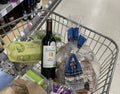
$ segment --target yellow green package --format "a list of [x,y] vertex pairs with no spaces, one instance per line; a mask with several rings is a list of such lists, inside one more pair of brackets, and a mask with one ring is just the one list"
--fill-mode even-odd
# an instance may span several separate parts
[[40,75],[39,75],[33,71],[32,70],[28,70],[23,76],[22,79],[26,80],[30,80],[35,82],[39,84],[39,85],[43,85],[44,83],[44,78]]
[[27,41],[29,42],[26,41],[22,42],[18,42],[16,41],[11,43],[7,45],[6,44],[6,49],[8,57],[11,62],[19,62],[28,63],[26,62],[30,63],[34,63],[39,61],[40,59],[41,61],[41,42],[39,41]]

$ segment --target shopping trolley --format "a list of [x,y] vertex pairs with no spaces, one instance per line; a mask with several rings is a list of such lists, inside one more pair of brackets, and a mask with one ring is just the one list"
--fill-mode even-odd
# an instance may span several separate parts
[[[46,10],[43,10],[36,12],[36,14],[39,13],[42,15],[37,15],[31,20],[23,21],[24,17],[19,18],[14,21],[4,25],[5,26],[1,26],[0,28],[3,32],[4,33],[0,36],[2,41],[6,44],[11,42],[14,40],[26,41],[29,37],[31,35],[35,33],[35,32],[39,32],[41,30],[45,30],[45,22],[47,19],[48,18],[52,18],[53,22],[53,33],[59,34],[62,39],[61,42],[62,46],[63,44],[68,42],[67,37],[67,32],[66,32],[69,27],[69,23],[71,23],[79,27],[81,35],[82,35],[87,39],[86,44],[87,45],[89,46],[97,58],[101,66],[99,78],[98,77],[97,82],[96,89],[90,94],[108,94],[112,80],[115,68],[116,62],[118,55],[118,47],[116,43],[111,39],[110,38],[103,35],[79,23],[61,15],[55,12],[50,11]],[[12,23],[17,23],[17,24],[13,29],[11,26]],[[9,31],[6,31],[5,27],[9,28]],[[31,14],[24,16],[27,17],[31,15]]]

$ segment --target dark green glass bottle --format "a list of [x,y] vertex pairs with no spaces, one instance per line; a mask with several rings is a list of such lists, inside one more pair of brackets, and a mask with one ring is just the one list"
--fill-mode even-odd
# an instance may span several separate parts
[[56,41],[52,34],[52,19],[48,19],[47,22],[46,30],[46,34],[44,38],[42,40],[42,65],[41,72],[43,75],[44,76],[48,79],[51,79],[49,78],[54,79],[55,78],[55,74],[56,64]]

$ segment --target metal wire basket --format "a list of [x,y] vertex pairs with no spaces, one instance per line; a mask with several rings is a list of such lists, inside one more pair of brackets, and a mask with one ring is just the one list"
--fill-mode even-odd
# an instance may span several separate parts
[[[41,15],[40,16],[36,15],[33,19],[34,20],[30,20],[24,21],[24,17],[19,18],[14,21],[4,25],[5,26],[0,26],[0,29],[2,33],[0,36],[1,36],[1,41],[5,43],[6,44],[18,39],[19,40],[24,41],[28,39],[29,35],[31,35],[36,32],[38,32],[41,30],[45,30],[45,21],[46,21],[48,17],[52,18],[53,22],[53,32],[56,33],[62,37],[62,42],[60,43],[67,43],[67,32],[66,32],[69,27],[70,27],[68,23],[70,22],[71,23],[79,27],[80,28],[80,32],[83,36],[87,38],[87,40],[86,44],[91,48],[93,52],[96,56],[101,66],[99,78],[97,79],[97,83],[95,91],[94,91],[90,94],[108,94],[109,92],[109,91],[113,76],[116,63],[116,62],[118,55],[118,47],[116,43],[111,39],[110,38],[103,35],[91,29],[76,22],[72,20],[57,13],[50,11],[46,11],[42,10],[38,12],[35,13],[41,13]],[[17,23],[17,24],[13,29],[11,26],[12,23]],[[25,17],[32,15],[30,14]],[[35,66],[38,67],[39,69],[39,66]],[[7,26],[7,30],[6,28]]]

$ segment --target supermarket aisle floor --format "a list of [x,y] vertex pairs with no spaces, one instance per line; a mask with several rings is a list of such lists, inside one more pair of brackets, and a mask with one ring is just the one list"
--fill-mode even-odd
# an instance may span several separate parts
[[[90,28],[97,31],[98,32],[102,33],[102,34],[107,36],[111,38],[118,44],[120,50],[120,32],[119,34],[120,28],[120,8],[119,3],[120,5],[120,0],[62,0],[62,1],[58,7],[57,6],[56,11],[60,14],[65,15],[63,16],[69,17],[69,15],[79,15],[81,20],[81,23]],[[120,88],[119,90],[120,80],[120,63],[119,65],[120,58],[119,58],[118,58],[114,76],[112,82],[110,92],[110,94],[120,94]],[[118,56],[120,57],[120,55]]]

